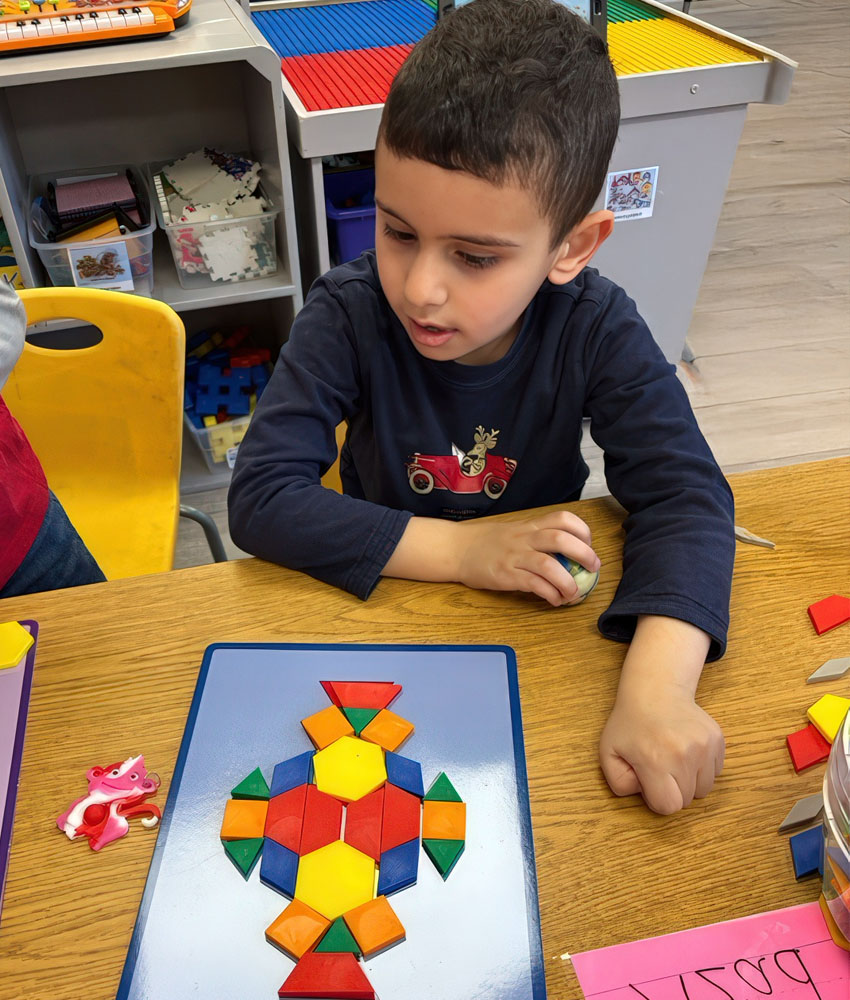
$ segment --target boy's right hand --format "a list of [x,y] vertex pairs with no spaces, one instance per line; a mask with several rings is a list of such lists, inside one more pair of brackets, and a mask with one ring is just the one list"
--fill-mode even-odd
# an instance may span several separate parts
[[593,573],[600,569],[600,560],[591,547],[591,532],[586,523],[569,511],[556,511],[525,521],[508,521],[468,520],[455,524],[459,543],[457,554],[457,581],[475,589],[512,590],[533,593],[555,606],[574,603],[581,599],[573,576],[549,554],[557,552],[574,560]]

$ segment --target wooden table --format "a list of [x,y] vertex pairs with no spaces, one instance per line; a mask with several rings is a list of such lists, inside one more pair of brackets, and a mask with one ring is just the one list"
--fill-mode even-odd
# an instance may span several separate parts
[[84,788],[86,769],[140,751],[164,783],[155,801],[164,804],[204,648],[217,641],[356,642],[507,644],[517,650],[549,996],[554,1000],[581,996],[570,966],[560,955],[813,900],[820,890],[816,882],[795,883],[786,838],[775,829],[795,800],[820,788],[823,766],[795,775],[784,745],[786,735],[805,724],[805,709],[826,690],[849,695],[850,682],[807,688],[804,678],[826,659],[850,653],[850,625],[817,638],[805,612],[809,604],[832,593],[850,594],[850,459],[838,459],[733,476],[738,523],[777,542],[776,550],[738,545],[729,653],[703,673],[699,702],[722,724],[728,743],[726,768],[710,797],[669,818],[652,815],[637,798],[616,800],[607,789],[597,763],[596,743],[614,695],[624,648],[597,635],[595,620],[613,594],[620,571],[621,511],[610,498],[580,502],[574,509],[591,525],[603,566],[601,582],[589,601],[573,609],[553,609],[533,598],[386,579],[366,603],[303,576],[253,559],[0,602],[0,620],[35,618],[41,629],[0,935],[0,1000],[99,1000],[115,996],[156,836],[134,824],[130,836],[99,854],[60,835],[53,820]]

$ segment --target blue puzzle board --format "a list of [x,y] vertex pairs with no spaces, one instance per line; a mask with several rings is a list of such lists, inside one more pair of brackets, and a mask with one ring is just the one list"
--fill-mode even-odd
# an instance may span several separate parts
[[331,704],[319,682],[323,680],[393,681],[404,688],[390,708],[416,725],[416,730],[398,752],[421,763],[426,789],[440,771],[445,771],[467,804],[467,848],[445,883],[421,849],[417,884],[388,897],[406,930],[406,940],[364,962],[364,969],[380,1000],[472,1000],[546,1000],[534,859],[515,656],[509,647],[216,644],[205,652],[118,994],[118,1000],[166,1000],[194,996],[228,1000],[273,1000],[295,963],[264,939],[264,932],[289,901],[259,882],[259,864],[246,882],[226,856],[218,836],[229,791],[258,765],[269,782],[274,764],[313,748],[299,721]]

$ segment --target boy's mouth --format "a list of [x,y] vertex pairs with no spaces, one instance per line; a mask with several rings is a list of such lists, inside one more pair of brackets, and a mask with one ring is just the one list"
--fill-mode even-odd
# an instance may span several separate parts
[[414,341],[428,347],[437,347],[446,343],[457,331],[453,329],[429,323],[421,323],[409,316],[410,332]]

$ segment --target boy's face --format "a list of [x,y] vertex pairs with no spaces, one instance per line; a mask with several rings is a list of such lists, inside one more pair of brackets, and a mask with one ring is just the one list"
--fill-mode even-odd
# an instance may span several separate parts
[[417,159],[399,158],[380,144],[376,152],[376,254],[382,290],[418,352],[429,359],[478,365],[496,362],[507,353],[520,328],[523,313],[564,249],[550,250],[551,229],[528,192],[512,183],[499,187],[467,173],[447,170]]

